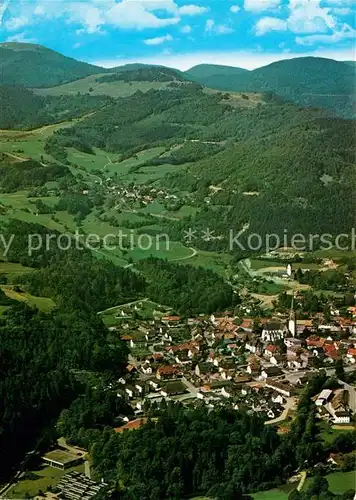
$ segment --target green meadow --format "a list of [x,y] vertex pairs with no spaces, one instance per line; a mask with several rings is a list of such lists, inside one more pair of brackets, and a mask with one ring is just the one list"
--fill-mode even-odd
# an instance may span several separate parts
[[104,75],[108,75],[109,73],[91,75],[85,78],[58,86],[44,89],[35,89],[35,93],[42,95],[51,95],[55,96],[66,95],[73,95],[79,93],[84,94],[90,92],[91,95],[102,95],[104,94],[114,98],[123,97],[127,97],[139,90],[142,92],[146,92],[151,89],[158,89],[165,88],[169,82],[126,82],[122,81],[108,82],[98,82],[95,80]]

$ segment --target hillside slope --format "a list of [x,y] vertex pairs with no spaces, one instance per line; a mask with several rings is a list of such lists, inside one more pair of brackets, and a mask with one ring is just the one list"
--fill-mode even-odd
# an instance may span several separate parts
[[[79,142],[84,146],[94,146],[130,156],[135,152],[154,146],[165,146],[171,154],[150,161],[149,165],[159,165],[164,162],[174,165],[187,163],[178,173],[169,175],[164,181],[165,186],[180,192],[188,192],[200,209],[193,223],[201,229],[208,227],[225,236],[231,228],[240,228],[248,221],[252,230],[262,234],[276,232],[282,235],[285,228],[292,232],[328,233],[347,232],[354,225],[356,209],[353,187],[356,183],[356,173],[353,165],[355,141],[355,122],[330,118],[321,110],[299,108],[293,104],[277,103],[273,100],[251,104],[249,96],[241,99],[245,106],[236,106],[235,99],[224,94],[206,94],[200,89],[189,85],[169,91],[150,91],[145,94],[138,92],[129,98],[121,99],[70,128],[53,135],[48,144],[48,151],[55,152]],[[208,243],[212,247],[226,250],[227,239],[219,238]],[[171,223],[175,239],[183,232],[177,223]]]
[[0,129],[28,129],[63,121],[78,117],[102,107],[111,102],[111,98],[105,95],[97,96],[85,95],[53,96],[44,97],[36,94],[32,91],[22,86],[18,86],[0,85]]
[[65,56],[59,53],[39,45],[18,43],[0,43],[0,84],[21,85],[29,87],[48,87],[58,85],[84,77],[93,74],[102,73],[106,70]]
[[355,76],[355,66],[345,63],[323,58],[311,57],[305,57],[275,62],[267,66],[250,71],[242,71],[238,68],[238,73],[224,71],[218,76],[210,76],[208,83],[205,75],[194,78],[200,82],[218,90],[233,91],[265,92],[271,91],[276,93],[285,99],[294,102],[300,106],[317,107],[328,109],[334,113],[347,118],[354,116],[353,99]]
[[242,68],[219,65],[209,64],[201,64],[191,68],[184,73],[187,77],[206,86],[211,88],[215,88],[219,89],[224,86],[226,80],[232,78],[239,77],[250,72]]

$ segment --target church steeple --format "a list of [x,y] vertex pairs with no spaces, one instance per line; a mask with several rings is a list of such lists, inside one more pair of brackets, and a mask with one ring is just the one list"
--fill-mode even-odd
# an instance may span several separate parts
[[293,289],[292,297],[290,313],[289,314],[288,329],[292,336],[295,337],[296,333],[296,319],[294,307],[294,291]]

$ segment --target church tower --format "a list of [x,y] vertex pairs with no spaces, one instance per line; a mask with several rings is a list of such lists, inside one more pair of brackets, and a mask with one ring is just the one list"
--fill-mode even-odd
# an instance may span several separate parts
[[289,317],[288,325],[288,329],[292,336],[295,337],[296,335],[296,318],[294,308],[294,292],[293,290],[291,306]]

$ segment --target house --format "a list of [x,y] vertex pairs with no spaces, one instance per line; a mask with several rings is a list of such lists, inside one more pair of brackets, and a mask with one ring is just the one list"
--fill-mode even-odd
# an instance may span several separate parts
[[182,371],[176,366],[174,365],[163,365],[157,369],[156,376],[159,380],[164,379],[170,379],[179,377],[183,375]]
[[284,366],[286,361],[286,359],[284,355],[282,354],[274,354],[269,358],[269,362],[274,365],[277,366]]
[[265,347],[264,351],[264,355],[268,358],[270,358],[270,357],[278,352],[278,346],[277,346],[273,344],[269,344]]
[[330,453],[327,462],[332,466],[334,466],[340,468],[343,464],[343,454],[341,453],[335,454],[337,453]]
[[278,340],[283,339],[286,334],[287,334],[288,330],[284,324],[278,322],[274,322],[272,323],[267,323],[263,325],[262,330],[262,341],[266,341],[271,342]]
[[301,351],[299,347],[288,347],[287,349],[287,353],[286,353],[288,358],[297,358]]
[[271,401],[278,404],[283,405],[285,401],[282,395],[277,392],[274,392],[271,397]]
[[166,397],[170,396],[183,394],[187,392],[185,385],[180,381],[178,380],[169,383],[164,387],[160,391],[162,396]]
[[255,375],[259,374],[260,370],[260,364],[258,358],[255,359],[251,360],[250,360],[246,369],[247,373],[248,373],[251,375]]
[[242,322],[239,326],[239,329],[241,329],[245,331],[246,332],[252,332],[253,330],[254,324],[254,320],[251,318],[243,318]]
[[349,424],[350,422],[350,415],[348,411],[344,410],[337,410],[336,412],[335,410],[333,421],[336,424]]
[[151,366],[149,365],[151,364],[146,363],[141,366],[141,369],[143,373],[148,375],[152,374],[153,371]]
[[313,328],[313,321],[309,319],[305,320],[297,320],[296,331],[297,335],[300,334],[298,335],[302,334],[305,330],[312,330]]
[[289,337],[284,339],[284,344],[285,344],[287,348],[298,348],[302,347],[303,343],[304,342],[300,339],[293,337]]
[[276,392],[286,397],[290,397],[293,393],[293,389],[290,384],[286,383],[278,382],[272,379],[267,378],[266,381],[265,387],[272,389]]
[[332,394],[332,390],[326,389],[324,389],[319,395],[315,403],[317,407],[318,406],[323,406],[329,401]]
[[265,379],[266,380],[268,378],[281,375],[283,373],[280,367],[272,365],[271,366],[267,366],[262,369],[261,375],[261,379]]
[[310,336],[306,341],[308,348],[312,348],[315,347],[322,348],[326,341],[326,339],[322,337],[320,337],[313,335],[314,336]]
[[180,323],[181,319],[179,316],[165,316],[161,318],[162,323],[166,324],[169,328],[177,326]]
[[198,363],[195,368],[195,374],[199,377],[201,377],[205,375],[211,374],[216,372],[216,368],[212,363],[206,362],[202,362],[204,363]]
[[354,364],[356,361],[356,348],[349,348],[347,352],[347,353],[346,357],[348,358],[350,362]]
[[257,352],[258,346],[259,345],[257,341],[252,341],[254,340],[246,342],[245,347],[245,349],[249,351],[253,354],[255,354]]

